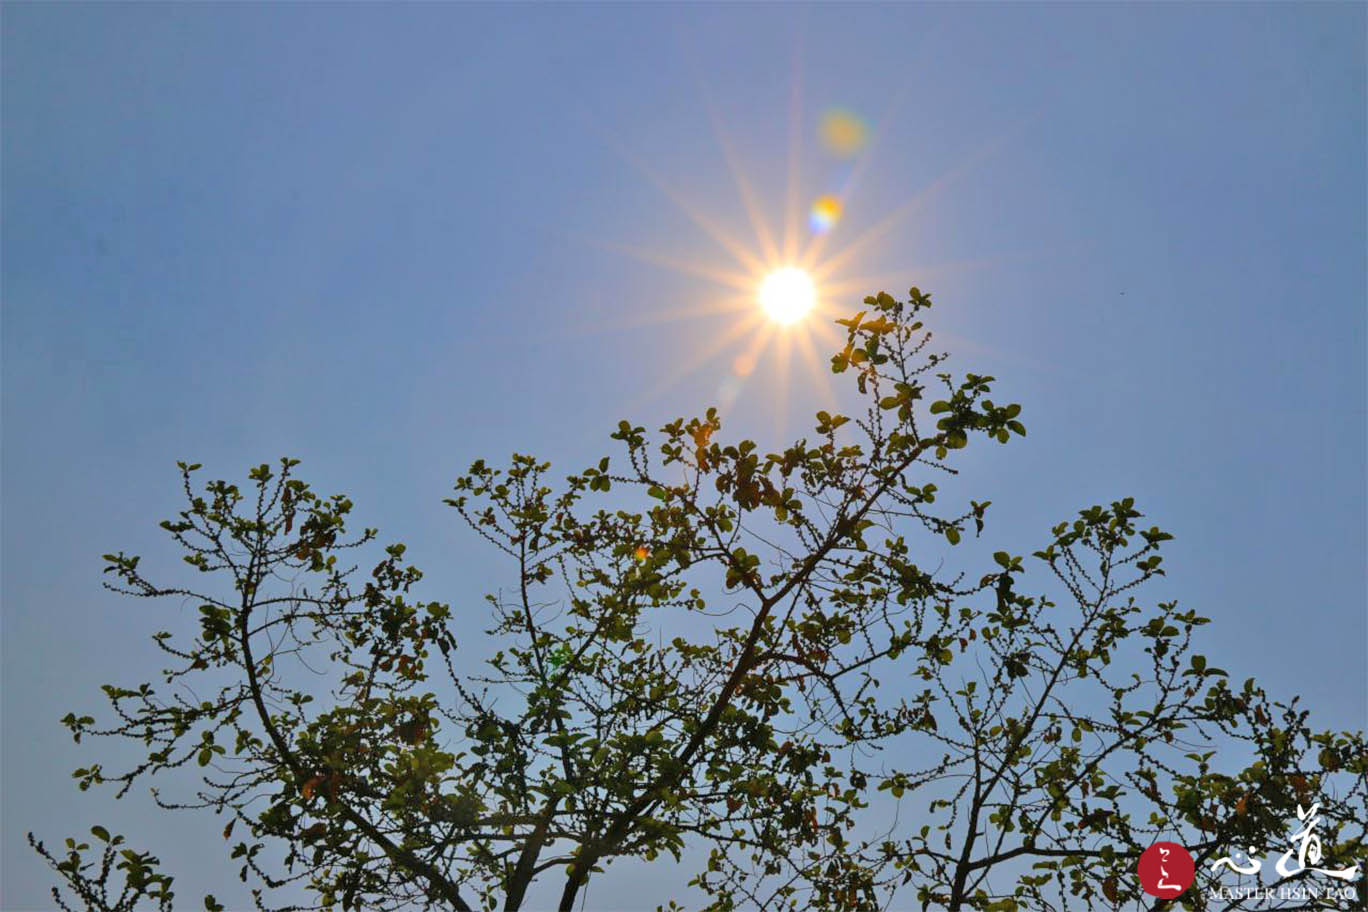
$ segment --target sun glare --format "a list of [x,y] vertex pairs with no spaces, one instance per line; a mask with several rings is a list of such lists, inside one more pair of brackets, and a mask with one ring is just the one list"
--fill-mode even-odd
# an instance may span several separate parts
[[758,295],[760,305],[772,320],[784,325],[794,324],[815,307],[817,295],[815,284],[807,273],[797,267],[785,267],[769,273],[761,282]]
[[[901,283],[903,276],[856,275],[850,270],[933,193],[969,166],[965,165],[935,181],[921,193],[852,238],[845,218],[876,144],[877,132],[848,110],[828,110],[819,127],[825,165],[831,171],[823,188],[810,178],[811,198],[804,193],[801,84],[795,77],[790,93],[787,178],[780,221],[776,227],[766,216],[765,199],[748,177],[719,113],[705,94],[708,117],[755,238],[741,237],[664,178],[609,133],[604,139],[728,256],[731,262],[683,259],[672,254],[624,244],[601,242],[603,246],[685,275],[699,276],[727,289],[727,293],[637,318],[638,324],[719,318],[727,321],[694,350],[680,355],[655,382],[638,390],[634,408],[658,396],[701,367],[716,362],[717,383],[715,403],[725,414],[746,386],[757,383],[774,402],[773,415],[781,432],[786,420],[791,368],[795,357],[830,409],[837,407],[827,353],[841,348],[847,340],[835,324],[859,298],[854,296]],[[891,121],[896,99],[882,120]]]

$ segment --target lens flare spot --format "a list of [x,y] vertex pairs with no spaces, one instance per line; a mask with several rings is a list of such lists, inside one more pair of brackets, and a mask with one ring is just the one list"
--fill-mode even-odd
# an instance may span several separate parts
[[828,151],[841,158],[851,158],[858,154],[867,143],[868,130],[863,120],[857,114],[844,109],[834,108],[825,112],[822,116],[819,127],[821,141]]
[[793,267],[784,267],[768,274],[759,288],[759,302],[767,314],[778,323],[786,325],[794,323],[807,314],[816,304],[816,289],[812,280],[803,270]]
[[810,226],[812,231],[817,234],[826,234],[834,227],[842,215],[843,205],[838,197],[827,195],[819,198],[814,202],[810,212]]
[[743,353],[735,358],[733,362],[733,372],[737,378],[744,378],[750,375],[755,369],[755,358],[748,353]]

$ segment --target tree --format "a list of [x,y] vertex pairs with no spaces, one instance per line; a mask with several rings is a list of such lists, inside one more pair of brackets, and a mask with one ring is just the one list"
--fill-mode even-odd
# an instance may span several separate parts
[[[132,912],[147,901],[155,901],[157,912],[173,912],[173,877],[157,870],[161,860],[147,853],[139,853],[131,849],[118,849],[124,841],[123,836],[111,836],[105,828],[97,826],[90,831],[103,845],[98,863],[86,860],[82,854],[90,849],[90,844],[70,838],[66,840],[67,855],[60,860],[30,833],[28,839],[31,846],[61,877],[76,899],[90,912]],[[53,888],[52,895],[56,907],[66,912],[75,912],[59,888]],[[110,881],[116,871],[123,874],[123,885],[115,890]],[[216,904],[211,899],[206,905],[211,908]]]
[[[566,911],[613,861],[707,847],[710,858],[694,880],[716,908],[879,909],[892,902],[955,909],[1108,908],[1143,900],[1133,874],[1136,856],[1158,837],[1184,842],[1198,859],[1199,883],[1182,902],[1203,909],[1219,875],[1205,864],[1232,846],[1282,842],[1295,803],[1319,801],[1325,858],[1357,859],[1363,852],[1368,753],[1361,733],[1312,733],[1297,703],[1276,704],[1251,681],[1236,689],[1192,645],[1203,618],[1172,603],[1144,606],[1137,588],[1161,572],[1162,530],[1144,527],[1131,499],[1084,510],[1033,554],[1057,593],[1025,594],[1027,558],[999,551],[985,574],[928,569],[938,553],[984,531],[987,502],[939,513],[933,474],[951,472],[970,439],[1024,435],[1019,406],[993,403],[990,376],[945,374],[922,321],[931,299],[914,287],[906,302],[881,293],[843,325],[848,343],[831,359],[865,403],[861,418],[817,412],[814,437],[764,456],[752,441],[724,442],[716,412],[664,425],[656,442],[627,421],[612,435],[624,452],[552,485],[549,463],[517,454],[506,469],[475,462],[446,501],[512,565],[511,590],[488,597],[493,654],[482,670],[459,660],[450,605],[417,597],[421,574],[392,543],[363,578],[349,554],[375,545],[376,530],[350,531],[351,500],[319,495],[295,476],[296,460],[252,468],[245,489],[223,480],[196,487],[198,465],[180,464],[187,509],[163,525],[204,581],[200,586],[149,580],[135,555],[106,554],[111,588],[135,597],[189,599],[199,606],[199,629],[189,642],[162,631],[154,639],[171,659],[160,686],[105,687],[116,722],[68,714],[73,736],[119,736],[146,745],[146,760],[127,770],[78,769],[79,787],[108,782],[123,796],[137,781],[195,763],[207,770],[195,798],[158,802],[225,814],[233,855],[263,906],[270,888],[303,883],[323,908],[523,909],[533,881],[554,881]],[[913,823],[867,837],[886,802],[921,802]]]

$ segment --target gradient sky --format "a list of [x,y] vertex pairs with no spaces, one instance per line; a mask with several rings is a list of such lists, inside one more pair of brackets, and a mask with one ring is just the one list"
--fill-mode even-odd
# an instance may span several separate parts
[[[121,549],[159,565],[177,559],[156,524],[179,508],[175,459],[199,461],[216,477],[242,478],[249,465],[291,454],[318,489],[352,494],[359,522],[407,543],[429,594],[457,605],[470,632],[480,628],[481,595],[512,577],[440,501],[472,458],[531,451],[570,471],[609,451],[607,435],[624,416],[651,427],[718,401],[745,336],[696,364],[737,317],[657,318],[714,302],[725,288],[622,251],[623,243],[688,263],[733,268],[729,256],[662,191],[662,184],[738,237],[753,238],[718,137],[727,135],[772,224],[783,220],[790,128],[796,127],[803,203],[832,188],[842,168],[817,142],[818,117],[833,105],[860,112],[879,130],[830,246],[835,250],[910,201],[918,203],[845,271],[898,293],[915,283],[932,292],[952,368],[997,375],[1001,401],[1021,401],[1029,438],[970,457],[963,493],[994,501],[987,544],[1027,554],[1078,508],[1127,496],[1175,537],[1155,597],[1173,597],[1214,619],[1200,645],[1216,664],[1281,694],[1300,693],[1318,725],[1361,729],[1368,720],[1365,457],[1365,27],[1364,4],[1154,6],[374,6],[320,5],[7,5],[3,7],[3,846],[0,908],[44,908],[49,876],[23,842],[29,828],[52,843],[101,822],[163,857],[189,903],[208,890],[234,906],[244,899],[214,817],[158,813],[142,788],[117,805],[107,792],[78,793],[69,770],[120,754],[113,744],[74,745],[57,720],[69,710],[103,712],[99,683],[136,684],[162,667],[148,634],[194,627],[192,606],[121,599],[100,589],[101,553]],[[828,376],[767,354],[727,410],[727,428],[772,445],[807,430]],[[662,903],[662,871],[615,867],[590,893],[591,909]]]

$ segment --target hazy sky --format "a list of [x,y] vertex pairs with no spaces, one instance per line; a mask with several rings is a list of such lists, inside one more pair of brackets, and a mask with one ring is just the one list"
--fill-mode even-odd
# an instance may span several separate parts
[[[175,459],[201,461],[213,475],[241,478],[249,465],[291,454],[317,488],[352,494],[359,522],[408,543],[428,596],[453,602],[470,632],[481,628],[481,593],[508,583],[511,573],[440,501],[471,459],[534,451],[569,471],[608,451],[607,435],[623,416],[651,427],[734,394],[726,425],[771,445],[810,429],[804,417],[825,404],[828,376],[769,350],[743,384],[732,375],[749,333],[700,358],[743,314],[664,320],[734,293],[660,262],[739,268],[675,200],[759,250],[720,143],[726,136],[770,223],[783,222],[791,133],[797,140],[801,203],[842,187],[847,168],[817,141],[820,116],[834,106],[862,114],[875,134],[828,248],[834,252],[912,201],[901,220],[851,258],[838,277],[930,289],[953,368],[997,375],[1001,401],[1021,401],[1029,438],[970,457],[964,494],[993,501],[988,544],[1027,554],[1078,508],[1127,496],[1173,534],[1168,577],[1146,597],[1173,597],[1213,618],[1200,647],[1238,681],[1253,675],[1277,694],[1301,693],[1319,725],[1361,729],[1368,719],[1365,565],[1365,5],[789,6],[4,5],[3,23],[3,909],[44,908],[49,877],[23,842],[29,828],[52,843],[101,821],[163,857],[189,902],[208,890],[233,905],[244,900],[215,817],[158,813],[142,787],[117,805],[107,792],[78,793],[68,772],[119,753],[110,743],[74,745],[57,720],[71,709],[103,714],[99,683],[139,683],[162,667],[149,633],[194,627],[194,606],[122,599],[100,590],[100,553],[122,549],[160,565],[176,558],[156,524],[178,509]],[[589,893],[591,909],[656,905],[662,874],[614,870]]]

